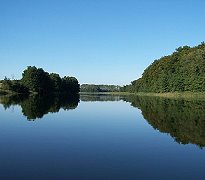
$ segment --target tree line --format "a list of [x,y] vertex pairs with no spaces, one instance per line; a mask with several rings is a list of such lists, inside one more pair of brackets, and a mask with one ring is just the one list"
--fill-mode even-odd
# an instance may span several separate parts
[[54,73],[49,73],[45,71],[41,68],[37,68],[34,66],[29,66],[24,70],[22,74],[22,79],[20,80],[11,80],[7,78],[6,78],[2,81],[1,82],[1,91],[8,92],[12,92],[22,94],[36,93],[41,94],[56,93],[77,94],[78,94],[80,90],[80,86],[77,79],[73,77],[66,76],[62,78],[58,74]]
[[80,90],[82,92],[119,92],[121,87],[120,86],[112,85],[103,85],[87,84],[82,84]]
[[182,92],[186,91],[193,92],[201,92],[205,91],[205,44],[203,41],[200,45],[193,47],[185,46],[177,48],[173,54],[166,56],[154,61],[151,65],[144,70],[142,77],[136,80],[132,81],[130,85],[124,86],[120,91],[137,92],[152,92],[156,93],[173,92]]

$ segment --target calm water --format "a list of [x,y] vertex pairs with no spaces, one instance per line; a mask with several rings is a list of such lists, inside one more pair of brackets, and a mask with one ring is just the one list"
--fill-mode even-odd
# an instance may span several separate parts
[[80,97],[31,97],[27,98],[17,97],[10,98],[6,97],[0,97],[0,141],[1,145],[0,152],[0,179],[72,179],[76,180],[81,179],[85,180],[110,179],[182,179],[205,179],[205,101],[193,100],[173,100],[158,98],[138,97],[100,96],[84,95]]

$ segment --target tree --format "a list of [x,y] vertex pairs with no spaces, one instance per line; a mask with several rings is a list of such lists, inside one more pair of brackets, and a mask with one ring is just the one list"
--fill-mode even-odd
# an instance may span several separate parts
[[79,93],[80,90],[80,86],[77,79],[74,77],[65,76],[62,80],[62,91],[65,92],[73,94],[75,94]]
[[51,86],[53,91],[58,92],[61,90],[62,82],[62,80],[59,75],[60,74],[52,73],[49,75],[51,82]]
[[25,69],[22,75],[22,79],[21,81],[24,86],[28,88],[31,92],[44,93],[48,92],[51,86],[51,83],[50,78],[48,73],[46,72],[41,68],[36,68],[34,65],[33,67],[29,66],[26,70]]
[[46,72],[41,68],[37,68],[34,66],[28,66],[26,70],[22,73],[22,79],[20,80],[11,80],[5,77],[5,79],[1,82],[0,83],[0,88],[9,93],[11,92],[15,92],[25,94],[32,93],[43,94],[58,94],[60,93],[72,95],[74,94],[78,94],[80,89],[80,86],[77,79],[74,77],[65,76],[64,78],[60,78],[59,74]]

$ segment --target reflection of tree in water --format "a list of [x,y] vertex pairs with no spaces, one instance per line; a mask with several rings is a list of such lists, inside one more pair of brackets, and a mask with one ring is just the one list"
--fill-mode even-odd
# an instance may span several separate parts
[[17,105],[19,104],[22,108],[22,113],[26,116],[28,120],[34,120],[38,118],[42,118],[44,115],[50,113],[48,112],[54,113],[58,112],[62,107],[64,110],[75,109],[78,105],[79,99],[79,95],[72,96],[60,95],[44,96],[34,95],[26,98],[24,98],[17,96],[7,97],[3,97],[4,100],[3,101],[1,97],[1,102],[4,106],[6,108],[10,107],[12,105]]
[[20,105],[21,101],[22,103],[27,97],[28,99],[28,96],[18,95],[9,96],[5,95],[6,96],[0,96],[0,104],[2,104],[6,110],[7,109],[11,107],[11,106]]
[[103,94],[83,94],[80,96],[80,100],[82,101],[86,101],[90,102],[95,101],[118,101],[122,100],[122,97],[117,95]]
[[[201,147],[205,147],[205,101],[199,100],[170,99],[155,97],[148,97],[129,96],[125,97],[121,97],[118,99],[123,99],[130,102],[132,106],[140,108],[144,117],[149,123],[153,128],[157,129],[161,132],[168,133],[179,143],[186,144],[190,143],[195,144]],[[0,96],[0,103],[4,105],[5,109],[13,105],[20,105],[22,108],[22,112],[29,120],[33,120],[37,118],[42,118],[46,114],[50,112],[53,113],[58,112],[62,108],[65,110],[74,109],[78,106],[79,96],[39,96],[35,96],[25,97],[15,96],[11,97],[5,96]],[[80,100],[87,101],[107,101],[116,100],[116,97],[109,96],[105,96],[100,98],[98,96],[94,97],[82,96]]]
[[157,129],[161,132],[169,133],[178,143],[185,144],[192,143],[204,148],[205,144],[205,101],[198,100],[170,99],[155,97],[140,97],[134,96],[136,97],[128,97],[127,101],[131,102],[132,106],[140,108],[145,119],[151,124],[153,128]]

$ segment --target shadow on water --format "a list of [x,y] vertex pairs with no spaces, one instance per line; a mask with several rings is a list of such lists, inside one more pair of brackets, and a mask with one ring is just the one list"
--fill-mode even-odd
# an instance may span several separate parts
[[17,95],[15,96],[0,96],[0,103],[3,104],[4,108],[7,109],[15,105],[19,105],[21,106],[23,115],[27,117],[28,120],[33,120],[41,118],[46,114],[51,113],[58,113],[61,108],[65,110],[69,110],[74,109],[78,106],[79,100],[79,95],[71,96],[63,95],[57,95],[41,96],[37,95],[27,96],[21,96]]
[[164,133],[169,133],[173,137],[175,141],[181,144],[188,144],[190,143],[195,144],[200,147],[205,147],[205,101],[199,100],[172,99],[163,98],[157,97],[148,97],[130,96],[125,99],[125,101],[131,102],[131,105],[140,109],[144,117],[153,128],[158,130]]

